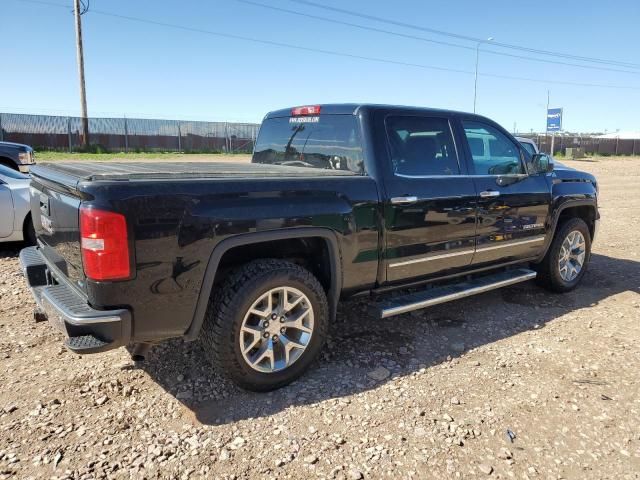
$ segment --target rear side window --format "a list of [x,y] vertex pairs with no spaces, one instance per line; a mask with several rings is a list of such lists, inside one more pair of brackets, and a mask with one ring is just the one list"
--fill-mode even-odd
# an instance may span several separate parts
[[394,172],[399,175],[414,176],[447,175],[460,175],[458,160],[449,123],[446,118],[410,116],[391,116],[386,118],[386,127],[388,140]]
[[326,169],[345,170],[360,174],[364,173],[363,155],[356,117],[349,115],[319,115],[317,116],[271,118],[263,121],[255,146],[252,162],[257,163]]
[[472,156],[475,172],[478,175],[490,175],[521,174],[525,173],[523,165],[520,157],[520,151],[516,144],[505,135],[497,129],[489,125],[483,123],[472,121],[464,121],[463,126]]

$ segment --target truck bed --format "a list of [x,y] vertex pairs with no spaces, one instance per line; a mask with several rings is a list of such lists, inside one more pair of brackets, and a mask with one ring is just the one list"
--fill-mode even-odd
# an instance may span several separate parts
[[43,168],[57,172],[67,177],[72,177],[80,181],[113,181],[212,178],[314,177],[325,176],[352,176],[357,174],[344,170],[334,170],[292,166],[259,164],[255,163],[208,162],[68,162],[64,163],[45,163],[39,164],[31,171],[36,175]]

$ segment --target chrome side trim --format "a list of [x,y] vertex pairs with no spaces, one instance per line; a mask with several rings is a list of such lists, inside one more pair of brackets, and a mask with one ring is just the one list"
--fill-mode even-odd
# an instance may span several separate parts
[[381,318],[386,318],[408,312],[467,297],[493,290],[499,288],[530,280],[536,277],[536,272],[530,270],[529,272],[503,280],[488,284],[470,288],[465,290],[433,298],[417,302],[384,309],[381,313]]
[[463,255],[470,255],[474,253],[474,249],[467,249],[467,250],[442,254],[423,257],[391,264],[388,266],[391,268],[430,261],[453,257]]
[[402,178],[431,179],[440,179],[463,178],[496,178],[500,177],[513,178],[523,178],[528,177],[533,175],[525,174],[484,174],[486,175],[472,174],[468,175],[464,174],[438,175],[410,175],[398,173],[394,172],[394,176]]
[[390,199],[390,203],[396,205],[403,205],[412,204],[418,202],[418,197],[416,196],[402,196],[398,197],[393,197]]
[[477,248],[478,249],[469,249],[461,251],[436,255],[432,255],[409,260],[395,263],[389,264],[389,268],[399,267],[414,264],[458,256],[463,255],[467,255],[475,253],[516,246],[532,243],[544,242],[546,236],[542,235],[534,238],[508,242],[503,244]]
[[481,252],[493,250],[497,249],[523,245],[525,244],[543,242],[547,238],[543,235],[530,239],[514,241],[502,244],[476,248],[476,253]]

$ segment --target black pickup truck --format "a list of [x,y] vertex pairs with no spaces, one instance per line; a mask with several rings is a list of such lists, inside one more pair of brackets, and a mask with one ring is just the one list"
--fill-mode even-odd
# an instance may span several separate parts
[[[201,341],[208,359],[244,388],[266,391],[286,384],[300,376],[320,352],[340,300],[357,295],[372,296],[373,316],[384,318],[532,279],[554,292],[573,290],[585,273],[599,218],[597,182],[592,175],[568,168],[556,169],[547,155],[530,155],[509,133],[488,118],[466,113],[409,107],[346,104],[299,107],[268,113],[261,126],[251,163],[71,163],[43,164],[32,167],[31,208],[39,244],[20,253],[24,272],[37,303],[36,320],[48,319],[66,335],[66,347],[77,353],[95,353],[126,345],[138,359],[152,344],[174,337]],[[388,296],[392,290],[409,288],[409,294]]]

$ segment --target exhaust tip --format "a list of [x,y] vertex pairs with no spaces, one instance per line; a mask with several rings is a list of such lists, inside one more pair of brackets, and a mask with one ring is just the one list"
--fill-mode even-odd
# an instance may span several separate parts
[[38,309],[34,309],[33,314],[34,319],[36,323],[43,322],[48,320],[48,318],[47,313],[42,310]]
[[130,351],[130,355],[132,360],[137,363],[145,361],[146,357],[152,346],[152,344],[148,343],[138,343],[134,344]]

